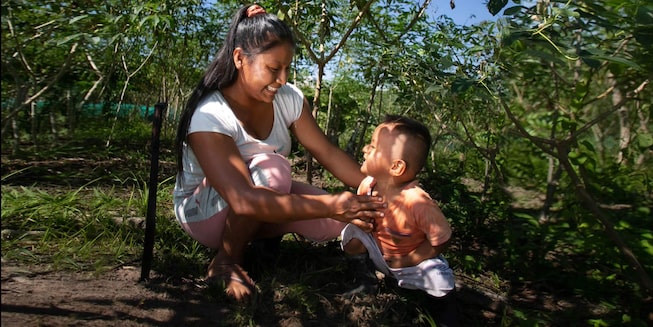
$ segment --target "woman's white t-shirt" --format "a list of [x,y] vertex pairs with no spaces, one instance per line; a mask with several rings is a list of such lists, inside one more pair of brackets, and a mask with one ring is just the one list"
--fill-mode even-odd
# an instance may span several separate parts
[[[196,132],[214,132],[226,135],[232,138],[239,150],[244,161],[248,162],[254,155],[264,153],[277,153],[287,157],[290,153],[291,143],[289,128],[301,115],[304,98],[303,93],[295,86],[291,84],[284,84],[278,91],[273,101],[274,119],[273,126],[269,136],[265,139],[259,140],[248,134],[239,121],[220,92],[216,91],[204,98],[199,104],[191,119],[188,134]],[[176,200],[190,196],[206,177],[191,147],[184,143],[182,151],[183,171],[183,178],[178,174],[174,192]],[[214,167],[215,170],[221,167]]]

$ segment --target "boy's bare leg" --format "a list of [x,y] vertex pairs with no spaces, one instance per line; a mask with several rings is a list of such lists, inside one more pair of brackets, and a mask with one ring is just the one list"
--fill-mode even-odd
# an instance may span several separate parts
[[343,249],[346,254],[349,255],[367,254],[367,250],[363,244],[359,239],[353,238],[348,242],[348,243],[343,246]]
[[367,250],[361,241],[353,237],[348,243],[343,246],[347,263],[347,273],[354,277],[354,282],[357,286],[349,291],[341,294],[346,297],[351,297],[360,294],[375,294],[378,290],[378,279],[376,276],[376,269],[368,254]]

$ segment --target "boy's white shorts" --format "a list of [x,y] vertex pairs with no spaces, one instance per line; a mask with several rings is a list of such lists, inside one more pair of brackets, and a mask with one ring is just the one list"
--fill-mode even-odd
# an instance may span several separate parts
[[391,276],[397,280],[398,286],[403,288],[423,290],[430,295],[437,297],[443,297],[455,288],[455,283],[453,271],[449,266],[447,260],[441,255],[431,259],[425,260],[416,266],[400,268],[390,268],[385,261],[377,243],[371,233],[366,233],[355,225],[349,224],[341,231],[341,248],[354,238],[359,239],[367,249],[370,258],[374,263],[377,269],[387,276]]

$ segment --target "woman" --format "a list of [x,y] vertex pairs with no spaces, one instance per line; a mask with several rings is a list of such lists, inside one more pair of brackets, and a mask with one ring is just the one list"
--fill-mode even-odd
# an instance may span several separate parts
[[295,42],[288,26],[258,5],[249,5],[240,9],[233,18],[225,41],[189,99],[181,117],[176,140],[178,172],[174,195],[175,215],[185,231],[203,245],[219,250],[208,267],[207,278],[225,278],[226,293],[237,300],[247,299],[254,289],[252,281],[242,267],[244,249],[251,240],[278,236],[288,233],[297,233],[313,241],[334,240],[349,221],[366,230],[371,230],[371,221],[383,215],[377,211],[386,205],[377,197],[356,195],[349,192],[330,194],[307,184],[292,181],[290,165],[287,159],[291,146],[290,131],[318,162],[348,186],[356,187],[364,178],[359,165],[346,153],[329,142],[312,117],[308,103],[299,89],[287,82],[289,68],[294,54]]

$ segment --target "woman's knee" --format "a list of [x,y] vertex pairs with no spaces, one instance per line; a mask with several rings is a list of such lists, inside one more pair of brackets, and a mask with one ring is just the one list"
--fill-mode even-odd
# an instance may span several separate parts
[[181,223],[181,227],[194,239],[206,247],[213,249],[218,249],[222,240],[222,236],[224,228],[224,218],[221,218],[217,215],[209,219],[196,222],[186,223]]
[[255,155],[249,163],[249,168],[251,172],[253,181],[255,185],[268,187],[284,193],[289,193],[291,188],[292,182],[291,169],[289,161],[281,155],[277,154],[258,154],[260,155]]

